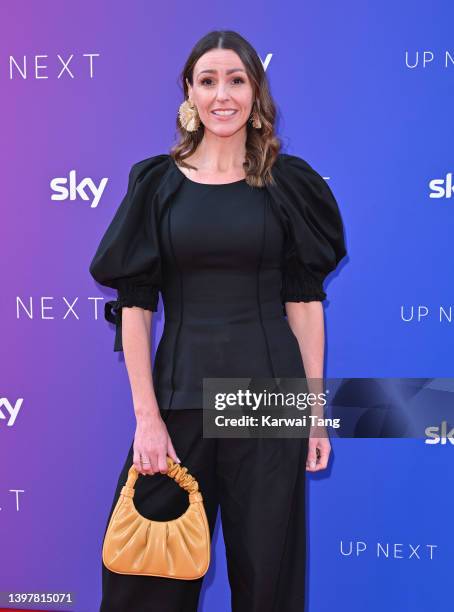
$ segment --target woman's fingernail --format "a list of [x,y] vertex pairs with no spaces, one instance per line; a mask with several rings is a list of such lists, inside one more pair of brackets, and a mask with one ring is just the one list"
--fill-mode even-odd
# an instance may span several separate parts
[[316,462],[315,461],[311,461],[310,463],[310,467],[313,468],[317,467],[316,466]]

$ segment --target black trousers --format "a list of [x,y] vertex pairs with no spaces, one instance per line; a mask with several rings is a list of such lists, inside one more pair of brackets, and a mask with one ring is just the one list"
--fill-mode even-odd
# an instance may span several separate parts
[[[267,438],[217,439],[203,438],[202,410],[169,410],[161,412],[180,461],[199,482],[212,537],[219,506],[226,551],[228,576],[231,592],[231,607],[233,612],[304,612],[306,552],[305,498],[307,439],[276,439]],[[100,612],[196,612],[203,579],[191,580],[117,574],[108,570],[102,563],[102,597]],[[168,520],[179,517],[188,507],[188,494],[165,474],[139,475],[135,488],[134,504],[140,513],[151,520]],[[106,528],[133,460],[133,447],[132,443],[119,478]]]

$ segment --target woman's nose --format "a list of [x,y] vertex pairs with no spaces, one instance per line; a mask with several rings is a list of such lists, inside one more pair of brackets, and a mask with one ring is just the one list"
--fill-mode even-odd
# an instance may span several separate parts
[[219,101],[223,101],[227,100],[229,96],[228,95],[227,86],[223,84],[219,84],[217,89],[216,96]]

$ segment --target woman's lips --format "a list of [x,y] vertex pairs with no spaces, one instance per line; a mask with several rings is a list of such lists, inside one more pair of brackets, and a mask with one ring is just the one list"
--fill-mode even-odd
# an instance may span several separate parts
[[235,111],[228,114],[218,114],[214,111],[211,111],[211,114],[218,119],[222,120],[226,120],[229,119],[237,114],[238,111],[237,110],[233,110]]

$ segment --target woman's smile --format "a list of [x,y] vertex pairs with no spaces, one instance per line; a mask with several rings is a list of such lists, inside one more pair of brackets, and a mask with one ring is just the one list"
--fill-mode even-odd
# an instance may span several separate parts
[[225,120],[230,118],[231,117],[235,116],[238,111],[234,109],[216,109],[210,112],[217,118],[221,120]]

